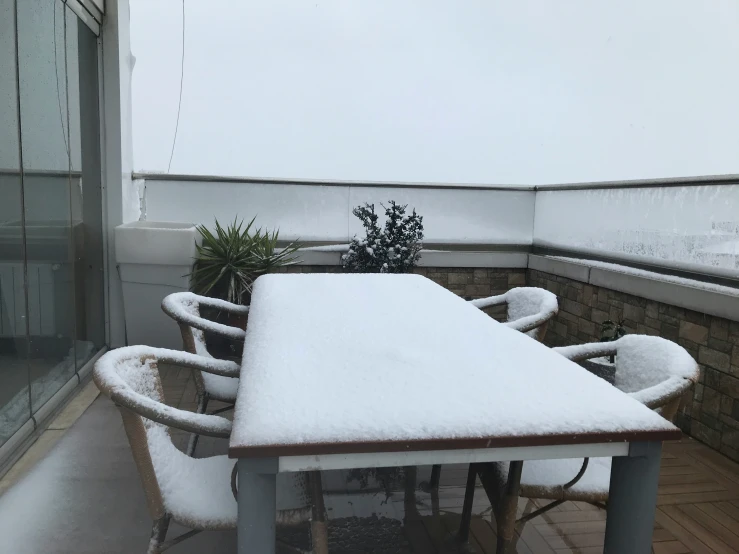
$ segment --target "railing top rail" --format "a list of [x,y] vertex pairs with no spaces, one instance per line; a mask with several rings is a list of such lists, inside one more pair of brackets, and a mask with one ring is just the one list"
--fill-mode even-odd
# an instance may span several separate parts
[[426,182],[399,182],[331,180],[283,178],[249,177],[179,174],[170,174],[146,172],[138,172],[133,174],[134,179],[169,181],[242,183],[247,184],[283,184],[313,186],[339,186],[389,188],[417,188],[525,191],[550,191],[629,188],[651,188],[716,185],[732,185],[739,184],[739,174],[715,175],[687,177],[593,182],[538,185],[518,185]]
[[282,178],[242,177],[205,175],[191,175],[148,173],[137,172],[132,175],[134,179],[170,181],[209,182],[256,184],[282,184],[312,186],[319,186],[391,188],[424,188],[445,189],[534,191],[536,187],[529,185],[495,185],[464,183],[405,182],[363,181]]
[[670,178],[610,181],[577,183],[542,185],[536,186],[535,190],[544,192],[549,191],[574,190],[603,189],[636,188],[652,188],[713,185],[732,185],[739,184],[739,174],[728,174],[724,175],[716,175]]

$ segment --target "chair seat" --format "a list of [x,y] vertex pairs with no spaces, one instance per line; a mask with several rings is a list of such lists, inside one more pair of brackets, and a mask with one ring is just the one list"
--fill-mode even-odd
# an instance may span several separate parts
[[[581,469],[583,458],[565,459],[524,461],[521,480],[521,495],[530,498],[558,499],[563,498],[563,491],[562,486],[573,479]],[[592,501],[607,501],[610,481],[611,458],[590,458],[588,466],[580,480],[567,490],[567,499],[571,500]],[[497,472],[503,480],[507,480],[509,463],[496,462]]]
[[[235,528],[237,519],[237,506],[231,487],[231,474],[236,461],[224,455],[202,458],[189,457],[175,447],[164,427],[154,424],[147,429],[147,440],[157,481],[160,487],[165,509],[172,518],[179,523],[195,529],[210,530]],[[277,523],[290,524],[308,519],[311,506],[305,473],[285,473],[277,475]]]
[[211,398],[221,401],[234,403],[236,399],[239,381],[239,378],[221,376],[202,372],[203,383],[206,391]]

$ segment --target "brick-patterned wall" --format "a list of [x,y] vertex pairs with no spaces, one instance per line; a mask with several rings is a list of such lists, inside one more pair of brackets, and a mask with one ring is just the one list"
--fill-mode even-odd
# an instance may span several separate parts
[[739,322],[712,316],[627,294],[590,285],[570,279],[528,269],[527,280],[529,285],[547,289],[558,296],[560,309],[559,313],[549,326],[545,341],[552,346],[566,345],[599,340],[601,323],[607,319],[624,320],[627,332],[662,336],[683,346],[699,363],[701,370],[699,384],[685,395],[676,422],[685,432],[739,462]]

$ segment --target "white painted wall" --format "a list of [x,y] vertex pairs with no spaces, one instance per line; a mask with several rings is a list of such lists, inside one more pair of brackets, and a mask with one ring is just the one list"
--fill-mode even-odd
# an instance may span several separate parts
[[[265,1],[219,0],[212,2],[186,2],[185,70],[181,120],[171,173],[389,181],[417,181],[533,184],[736,173],[739,148],[739,73],[733,70],[739,57],[739,4],[734,0],[622,0],[616,3],[587,0],[467,0],[459,3],[446,0],[275,0]],[[132,45],[138,61],[133,77],[136,169],[166,171],[174,134],[180,79],[181,43],[181,3],[168,0],[132,0]]]
[[377,212],[382,213],[380,204],[393,200],[408,205],[424,217],[426,243],[473,244],[530,244],[532,239],[534,208],[534,191],[425,188],[421,187],[391,188],[355,185],[327,186],[263,183],[233,183],[225,182],[158,180],[146,179],[146,220],[151,221],[212,223],[216,219],[223,224],[237,218],[249,220],[256,215],[256,225],[274,229],[279,228],[281,237],[309,241],[333,241],[348,242],[353,235],[361,231],[361,225],[351,212],[353,207],[367,202],[375,204]]
[[125,344],[124,314],[121,285],[117,268],[114,235],[115,226],[138,220],[140,215],[138,192],[131,176],[133,168],[132,139],[132,121],[130,96],[131,74],[135,60],[130,51],[129,0],[106,0],[106,17],[101,28],[102,43],[102,95],[101,112],[103,120],[103,161],[104,167],[107,240],[108,298],[109,345],[114,348]]

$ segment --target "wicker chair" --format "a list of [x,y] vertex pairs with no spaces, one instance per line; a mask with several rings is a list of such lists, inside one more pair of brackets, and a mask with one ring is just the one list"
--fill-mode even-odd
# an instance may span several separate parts
[[558,312],[557,296],[544,289],[533,287],[518,287],[510,290],[504,294],[470,301],[471,304],[481,309],[502,305],[507,305],[507,320],[505,324],[514,329],[527,334],[539,341],[543,340],[549,320],[553,318]]
[[[188,412],[165,405],[157,366],[158,362],[173,364],[216,375],[229,377],[238,373],[239,365],[233,362],[201,357],[187,353],[141,346],[134,346],[111,351],[99,359],[94,368],[93,379],[100,390],[114,401],[119,408],[144,489],[150,514],[154,521],[147,554],[157,554],[204,530],[232,529],[236,527],[237,507],[232,488],[234,462],[224,455],[198,459],[190,457],[176,448],[170,439],[169,426],[203,435],[227,438],[230,434],[232,422],[220,416]],[[278,522],[293,523],[310,519],[311,505],[305,474],[282,474],[277,478],[280,484],[278,500]],[[171,520],[192,530],[165,542]]]
[[[236,341],[243,341],[245,337],[245,330],[216,322],[200,317],[200,307],[204,306],[239,316],[246,316],[249,310],[249,306],[241,306],[217,299],[201,296],[188,292],[180,292],[168,295],[162,302],[162,310],[179,324],[183,342],[183,349],[190,353],[206,357],[212,357],[207,348],[204,335],[206,332]],[[194,375],[197,393],[197,413],[205,413],[210,399],[225,402],[230,406],[213,412],[213,414],[232,408],[235,402],[239,382],[237,377],[228,377],[206,373],[195,370]],[[188,455],[192,455],[197,445],[198,435],[192,433],[187,449]]]
[[[527,334],[536,340],[543,341],[549,320],[553,318],[558,312],[557,296],[544,289],[533,287],[516,287],[503,294],[469,301],[474,306],[481,309],[503,305],[507,305],[507,321],[503,324],[516,330]],[[441,465],[433,465],[430,478],[427,486],[428,490],[435,490],[439,485]]]
[[[611,463],[611,458],[544,460],[523,462],[471,464],[467,493],[470,499],[474,493],[474,476],[478,475],[494,507],[498,529],[498,553],[505,553],[506,545],[513,541],[516,524],[522,524],[567,501],[584,501],[605,509],[608,498]],[[699,373],[697,363],[682,347],[668,340],[651,336],[629,335],[615,341],[554,348],[558,352],[574,362],[600,357],[615,355],[615,386],[671,421],[675,417],[682,395],[697,381]],[[522,517],[516,521],[517,496],[533,499],[547,499],[553,501],[528,514],[531,502],[526,508]],[[459,537],[466,539],[468,530],[461,527]],[[462,522],[469,522],[469,514],[463,515]],[[515,486],[520,478],[520,487],[516,495]]]

